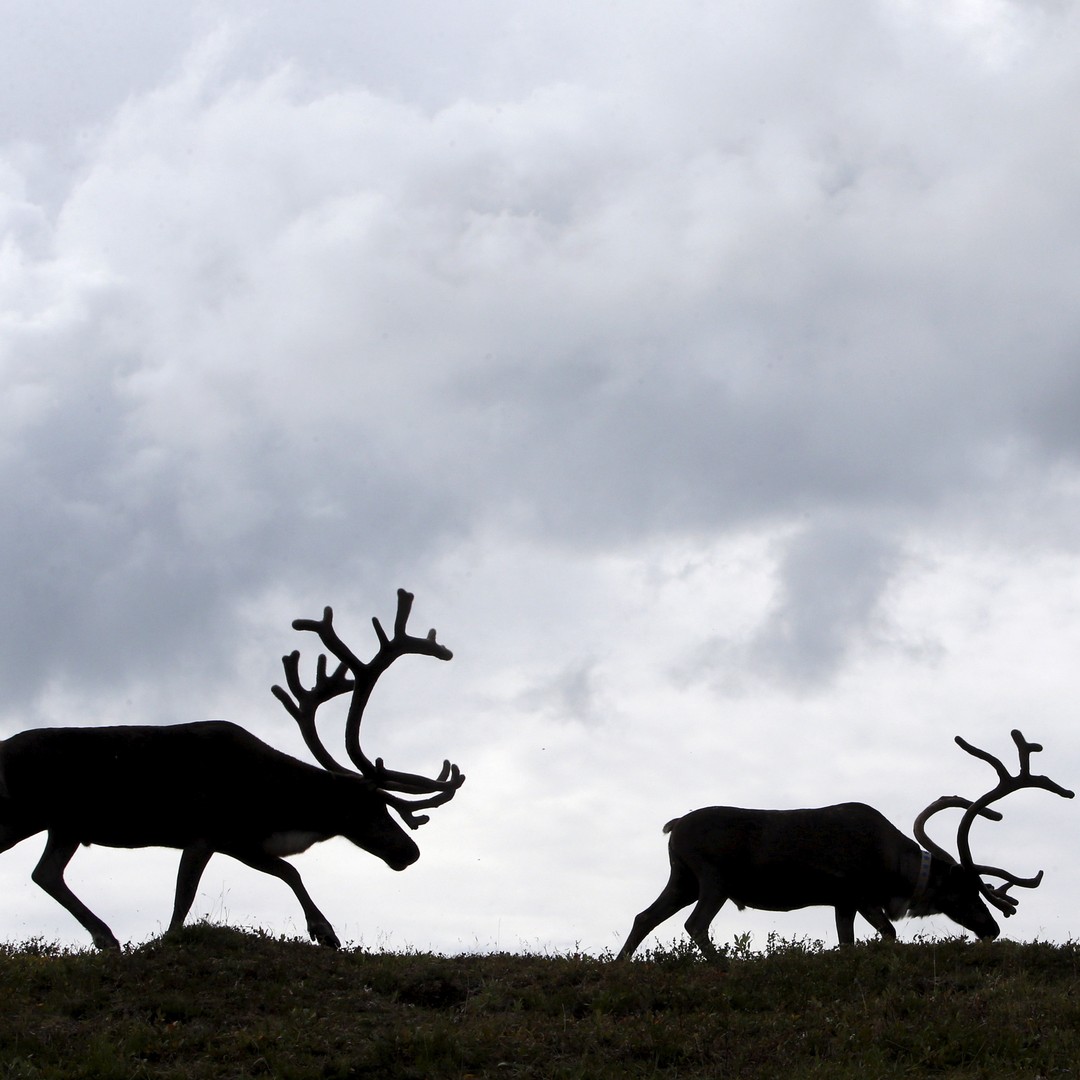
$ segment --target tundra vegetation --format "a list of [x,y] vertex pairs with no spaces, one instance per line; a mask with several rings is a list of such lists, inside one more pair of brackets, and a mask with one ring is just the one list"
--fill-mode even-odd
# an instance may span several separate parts
[[745,935],[724,947],[728,970],[704,962],[689,942],[641,952],[633,962],[612,964],[609,955],[475,954],[445,956],[414,952],[316,949],[302,941],[198,923],[123,952],[67,951],[38,941],[0,947],[0,1078],[138,1078],[377,1077],[388,1080],[482,1077],[606,1078],[649,1077],[852,1077],[1046,1078],[1076,1076],[1080,1057],[1080,943],[975,942],[958,938],[897,943],[869,942],[843,949],[770,938],[759,951]]

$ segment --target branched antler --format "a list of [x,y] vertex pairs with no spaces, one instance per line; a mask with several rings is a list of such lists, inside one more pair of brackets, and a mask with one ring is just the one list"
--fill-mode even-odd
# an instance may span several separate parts
[[[941,796],[922,811],[915,820],[913,827],[913,833],[924,849],[945,862],[954,865],[958,860],[945,849],[929,838],[926,832],[926,824],[930,818],[942,810],[952,808],[961,808],[966,810],[973,805],[973,801],[960,796]],[[984,808],[979,811],[980,815],[991,820],[1002,820],[1002,815],[998,811]]]
[[1014,791],[1031,788],[1047,790],[1064,798],[1073,798],[1075,793],[1043,775],[1032,775],[1030,769],[1030,755],[1043,749],[1040,744],[1028,742],[1019,730],[1013,729],[1011,736],[1018,750],[1019,770],[1015,776],[1010,773],[1000,760],[988,752],[972,745],[958,735],[954,741],[968,753],[992,765],[998,776],[998,784],[968,806],[958,828],[957,843],[961,863],[978,874],[1001,878],[1007,883],[994,889],[981,882],[981,890],[985,898],[1007,917],[1014,913],[1019,900],[1007,894],[1008,888],[1015,886],[1029,888],[1037,887],[1043,876],[1042,870],[1032,877],[1024,878],[998,868],[974,863],[971,855],[969,834],[971,826],[976,816],[991,816],[998,812],[985,810],[989,804]]
[[[326,606],[321,619],[297,619],[292,624],[295,630],[315,632],[328,652],[339,661],[335,670],[328,674],[326,654],[319,655],[315,683],[307,689],[299,677],[299,650],[282,659],[289,691],[275,685],[271,690],[297,722],[306,744],[322,766],[332,772],[349,773],[353,771],[339,764],[326,749],[318,735],[314,717],[321,704],[348,692],[351,696],[345,729],[346,753],[357,768],[414,829],[429,819],[412,811],[437,805],[449,800],[466,779],[457,766],[445,760],[438,778],[386,769],[381,758],[371,761],[360,746],[360,729],[366,704],[379,677],[396,659],[407,654],[429,655],[446,661],[453,657],[450,650],[437,641],[434,628],[423,638],[406,633],[414,595],[400,588],[392,638],[387,635],[377,616],[371,620],[380,646],[370,661],[362,662],[340,638],[333,626],[333,610]],[[391,791],[413,794],[438,793],[414,803],[391,795]]]
[[[347,676],[345,663],[340,663],[332,675],[327,675],[327,657],[321,653],[318,659],[315,685],[309,689],[304,687],[299,676],[300,651],[296,650],[282,659],[289,689],[293,696],[279,685],[273,685],[272,691],[296,721],[306,744],[312,753],[323,767],[332,772],[347,773],[352,771],[338,763],[324,746],[318,735],[315,723],[315,715],[320,705],[353,689],[354,683]],[[324,618],[332,618],[331,610],[327,608]]]

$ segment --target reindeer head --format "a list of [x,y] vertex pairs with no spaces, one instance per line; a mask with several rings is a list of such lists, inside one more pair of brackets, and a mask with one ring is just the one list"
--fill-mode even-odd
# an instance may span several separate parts
[[[1043,775],[1033,776],[1030,771],[1030,754],[1043,750],[1041,745],[1027,742],[1019,730],[1012,730],[1011,736],[1018,750],[1020,768],[1015,776],[1011,775],[999,759],[957,736],[955,741],[966,752],[991,764],[998,774],[998,783],[978,799],[971,800],[958,796],[943,796],[922,811],[916,819],[913,830],[916,838],[941,864],[931,870],[938,878],[925,893],[925,898],[914,899],[909,910],[912,915],[929,914],[931,910],[919,910],[919,905],[928,903],[932,895],[934,908],[983,937],[996,937],[999,930],[983,899],[1009,918],[1015,911],[1019,900],[1006,892],[1013,886],[1029,888],[1038,887],[1044,872],[1025,878],[1004,870],[973,862],[970,846],[970,828],[977,816],[1000,821],[1003,814],[988,807],[1009,793],[1026,788],[1042,788],[1065,798],[1073,798],[1075,794]],[[958,859],[928,838],[924,828],[930,817],[946,808],[963,808],[964,814],[957,831]],[[984,881],[985,876],[1003,879],[1003,885],[992,887]]]

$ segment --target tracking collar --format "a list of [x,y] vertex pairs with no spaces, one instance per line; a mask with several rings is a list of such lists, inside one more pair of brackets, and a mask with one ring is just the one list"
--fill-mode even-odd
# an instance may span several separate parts
[[932,859],[933,857],[930,852],[923,850],[921,854],[921,862],[916,887],[907,905],[909,911],[924,898],[929,881]]

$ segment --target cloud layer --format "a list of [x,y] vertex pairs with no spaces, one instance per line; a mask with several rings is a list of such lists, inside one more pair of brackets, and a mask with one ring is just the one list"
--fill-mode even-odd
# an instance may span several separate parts
[[[664,861],[653,832],[689,798],[770,805],[853,797],[894,799],[898,825],[952,781],[919,775],[927,753],[949,761],[956,732],[1003,747],[1011,725],[1045,741],[1064,783],[1077,756],[1066,717],[1075,647],[1080,322],[1073,296],[1078,256],[1076,10],[1072,5],[989,3],[766,4],[711,12],[690,1],[585,12],[560,3],[522,12],[491,4],[327,5],[317,21],[283,4],[195,6],[132,21],[130,3],[106,3],[95,25],[66,4],[19,12],[4,50],[19,107],[0,117],[0,480],[9,522],[0,539],[0,667],[7,693],[3,734],[34,723],[176,721],[226,713],[265,734],[291,738],[267,693],[293,619],[334,603],[358,634],[405,584],[458,654],[454,676],[417,675],[386,691],[384,739],[427,762],[460,745],[470,782],[431,843],[434,868],[469,892],[466,853],[494,852],[479,879],[513,890],[524,847],[573,878],[605,850],[610,887],[578,928],[596,946],[596,924],[622,926],[636,909],[620,886]],[[559,941],[559,898],[507,898],[520,938]],[[471,894],[432,938],[442,947],[497,936],[469,922],[489,901]],[[326,864],[351,874],[354,853]]]

